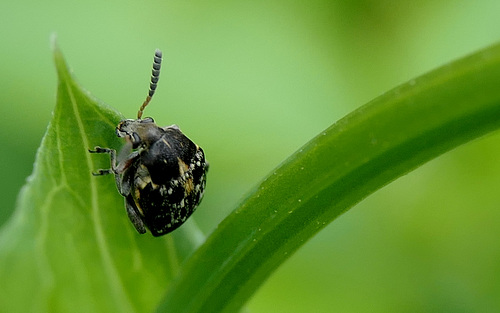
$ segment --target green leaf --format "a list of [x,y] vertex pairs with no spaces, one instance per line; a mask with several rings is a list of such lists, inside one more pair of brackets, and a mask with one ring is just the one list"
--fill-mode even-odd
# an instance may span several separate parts
[[90,173],[100,168],[109,168],[109,156],[89,154],[87,150],[97,145],[119,149],[122,143],[114,133],[115,126],[122,118],[119,113],[100,103],[80,88],[71,76],[60,51],[54,43],[54,57],[59,79],[58,85],[57,102],[52,119],[38,151],[33,173],[21,191],[13,218],[0,231],[0,312],[150,312],[155,307],[183,259],[200,243],[200,233],[192,222],[170,236],[155,238],[149,234],[139,235],[128,219],[124,207],[124,200],[118,193],[112,176],[94,177]]
[[296,250],[315,234],[341,214],[370,194],[397,178],[445,152],[500,127],[500,44],[448,65],[392,90],[350,114],[320,134],[288,159],[272,173],[221,223],[217,229],[187,262],[159,306],[158,312],[236,312],[267,277]]

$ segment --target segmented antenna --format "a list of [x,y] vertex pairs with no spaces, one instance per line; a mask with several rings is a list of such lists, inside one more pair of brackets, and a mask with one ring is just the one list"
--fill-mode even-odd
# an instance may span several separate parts
[[138,112],[137,119],[141,119],[144,110],[151,100],[155,92],[159,78],[160,70],[161,69],[162,53],[159,49],[156,49],[154,59],[152,72],[150,86],[148,95],[143,103],[140,108]]

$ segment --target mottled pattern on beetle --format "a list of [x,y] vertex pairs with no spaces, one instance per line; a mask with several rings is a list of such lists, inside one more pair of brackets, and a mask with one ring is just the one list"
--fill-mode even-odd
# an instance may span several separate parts
[[173,178],[169,172],[169,181],[163,184],[156,184],[152,181],[150,173],[144,164],[140,164],[135,173],[134,182],[132,188],[132,194],[137,208],[142,216],[145,223],[152,232],[155,237],[172,231],[184,223],[194,211],[196,207],[202,199],[206,181],[206,173],[208,165],[205,159],[203,150],[196,145],[196,152],[188,164],[177,157],[178,172],[177,169]]
[[208,167],[203,150],[184,135],[176,125],[159,128],[151,117],[142,118],[143,112],[151,100],[155,92],[159,78],[162,58],[162,52],[157,49],[155,53],[149,91],[145,100],[138,110],[137,119],[125,119],[118,124],[115,130],[117,136],[126,139],[126,144],[118,155],[114,149],[95,146],[93,150],[89,149],[89,153],[104,153],[109,154],[111,165],[110,169],[100,169],[92,174],[96,176],[114,174],[118,190],[125,199],[125,206],[129,219],[140,234],[144,234],[148,228],[154,236],[164,235],[176,229],[191,215],[202,198],[205,187]]

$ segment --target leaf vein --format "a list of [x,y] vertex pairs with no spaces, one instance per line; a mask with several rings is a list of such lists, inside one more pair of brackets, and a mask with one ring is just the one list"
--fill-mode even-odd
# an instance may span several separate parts
[[[126,295],[123,285],[118,274],[118,271],[111,257],[104,233],[102,223],[99,217],[98,193],[96,183],[90,179],[92,216],[94,221],[94,229],[97,241],[98,250],[101,256],[101,260],[106,270],[107,276],[109,283],[113,288],[113,294],[115,298],[115,302],[120,309],[119,312],[133,312],[133,306]],[[66,86],[74,114],[84,147],[88,147],[89,143],[86,134],[72,87],[66,82]],[[89,176],[92,162],[88,153],[85,153],[86,164],[89,169]]]

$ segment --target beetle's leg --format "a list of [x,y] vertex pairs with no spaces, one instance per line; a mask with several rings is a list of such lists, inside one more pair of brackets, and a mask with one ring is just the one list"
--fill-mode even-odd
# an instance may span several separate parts
[[[134,160],[139,154],[138,152],[134,152],[129,155],[125,159],[121,161],[113,168],[113,172],[115,175],[115,182],[119,192],[122,196],[127,197],[130,193],[132,186],[134,178],[134,171],[127,171],[132,165]],[[123,174],[121,178],[120,174]]]
[[100,169],[96,172],[91,173],[95,176],[107,175],[108,174],[116,173],[115,169],[116,167],[116,151],[113,149],[106,148],[102,148],[98,146],[97,146],[92,150],[87,150],[91,153],[106,153],[110,154],[111,168],[109,169]]
[[92,175],[97,176],[106,175],[114,173],[112,169],[100,169],[98,170],[96,171],[98,172],[92,172]]
[[89,152],[92,153],[115,153],[115,149],[103,148],[99,146],[97,146],[93,149],[95,150],[88,149]]
[[119,193],[126,198],[130,195],[131,190],[134,179],[134,170],[130,170],[132,171],[125,171],[121,178],[120,175],[115,175],[115,178],[116,184],[118,188]]
[[145,225],[143,221],[136,208],[135,203],[131,196],[130,196],[125,199],[125,204],[128,216],[135,228],[140,234],[144,234],[146,231]]
[[104,148],[97,146],[92,150],[87,150],[91,153],[108,153],[110,156],[111,169],[100,169],[95,173],[91,173],[95,176],[105,175],[114,173],[115,174],[121,174],[131,165],[135,158],[139,155],[139,151],[135,151],[129,154],[125,159],[121,161],[117,164],[116,157],[116,150],[107,148]]

